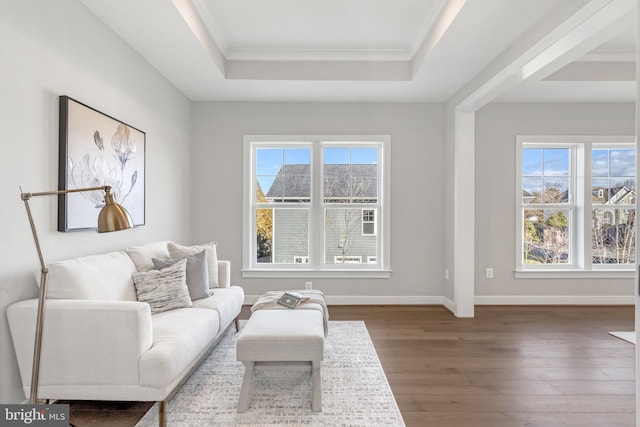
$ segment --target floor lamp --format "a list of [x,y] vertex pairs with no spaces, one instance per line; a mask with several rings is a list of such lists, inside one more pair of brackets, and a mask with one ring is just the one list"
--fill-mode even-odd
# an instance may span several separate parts
[[43,192],[31,193],[26,193],[21,191],[21,197],[24,202],[33,236],[38,254],[41,267],[41,275],[36,325],[36,329],[32,370],[30,394],[29,404],[37,404],[37,393],[38,389],[40,361],[44,315],[44,308],[47,292],[47,282],[48,270],[43,256],[35,226],[29,205],[29,200],[33,197],[49,195],[60,195],[70,193],[102,190],[105,195],[104,199],[105,203],[98,216],[98,226],[97,230],[99,233],[123,230],[133,227],[133,225],[130,215],[122,206],[114,202],[110,186],[103,186],[101,187],[94,187]]

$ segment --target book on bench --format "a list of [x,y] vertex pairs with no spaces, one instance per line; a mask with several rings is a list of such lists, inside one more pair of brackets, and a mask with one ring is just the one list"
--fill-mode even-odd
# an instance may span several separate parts
[[277,302],[279,304],[292,309],[296,308],[300,303],[308,299],[304,295],[294,292],[285,292],[282,296]]

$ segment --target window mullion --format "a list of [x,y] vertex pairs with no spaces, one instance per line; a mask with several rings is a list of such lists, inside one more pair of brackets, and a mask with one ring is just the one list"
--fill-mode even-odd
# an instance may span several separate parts
[[574,255],[573,264],[578,268],[582,270],[591,270],[591,238],[589,237],[591,233],[590,214],[589,216],[591,201],[589,186],[591,171],[591,146],[587,143],[583,144],[576,144],[574,151],[575,165],[572,172],[574,176],[574,188],[575,200],[573,201],[575,226],[572,227],[573,243],[572,247]]
[[320,269],[324,263],[323,257],[324,251],[324,219],[323,196],[322,185],[323,179],[323,168],[322,143],[314,143],[312,149],[312,158],[311,162],[312,166],[312,181],[311,202],[309,232],[311,237],[310,254],[310,263],[313,269]]
[[591,220],[592,206],[591,187],[592,182],[591,178],[592,174],[592,143],[586,142],[577,149],[579,157],[577,166],[578,170],[576,174],[578,179],[579,199],[576,205],[577,215],[579,218],[577,238],[581,257],[577,260],[580,268],[588,271],[592,269],[592,227]]

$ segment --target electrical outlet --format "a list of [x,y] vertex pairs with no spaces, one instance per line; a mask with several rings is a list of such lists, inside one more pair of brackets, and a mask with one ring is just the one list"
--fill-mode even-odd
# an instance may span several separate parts
[[307,281],[306,283],[305,281],[305,290],[308,290],[312,289],[312,283],[311,281]]
[[494,277],[494,272],[493,268],[486,268],[486,278],[491,279]]
[[449,269],[445,269],[444,272],[444,274],[445,280],[449,280]]

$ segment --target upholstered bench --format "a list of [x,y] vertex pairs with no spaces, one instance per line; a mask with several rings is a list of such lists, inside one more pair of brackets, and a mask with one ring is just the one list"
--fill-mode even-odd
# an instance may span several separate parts
[[317,411],[322,411],[321,368],[321,361],[323,360],[325,331],[324,327],[323,312],[318,310],[292,309],[264,309],[253,312],[240,334],[237,341],[237,359],[245,364],[245,373],[241,388],[237,412],[244,412],[249,408],[253,378],[255,369],[310,369],[312,373],[312,410]]

